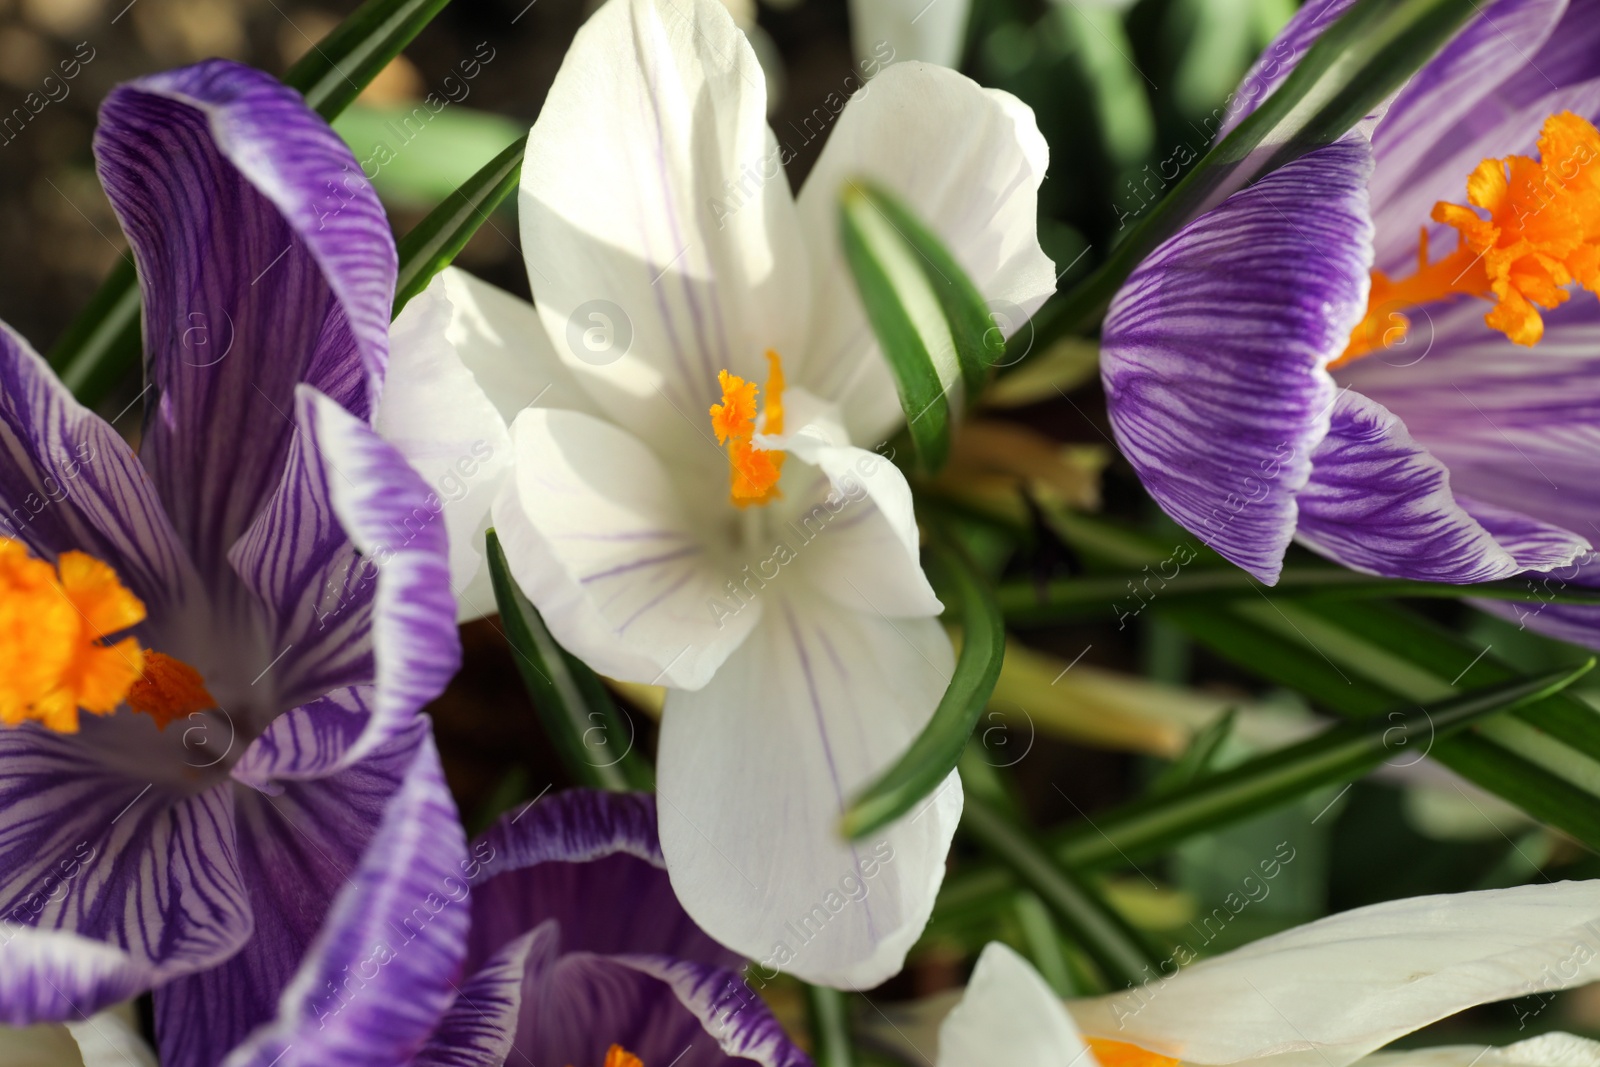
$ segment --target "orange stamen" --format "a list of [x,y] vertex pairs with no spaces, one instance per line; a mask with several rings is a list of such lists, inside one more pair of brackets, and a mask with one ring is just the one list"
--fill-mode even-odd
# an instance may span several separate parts
[[[753,443],[756,430],[758,388],[753,384],[724,370],[717,375],[722,394],[721,402],[710,407],[712,427],[719,443],[726,446],[730,464],[730,498],[736,506],[764,505],[782,496],[777,486],[786,453],[761,448]],[[766,354],[769,366],[762,433],[782,434],[784,414],[782,400],[785,387],[781,356],[769,349]]]
[[1092,1037],[1085,1040],[1100,1067],[1177,1067],[1180,1060],[1146,1050],[1135,1045],[1113,1040]]
[[1546,119],[1538,144],[1540,159],[1518,156],[1482,161],[1467,180],[1469,208],[1445,202],[1436,203],[1431,218],[1458,231],[1457,250],[1430,265],[1426,239],[1421,243],[1417,273],[1397,283],[1374,270],[1367,314],[1353,332],[1345,350],[1330,366],[1336,367],[1401,341],[1410,323],[1397,309],[1467,294],[1496,302],[1484,321],[1518,345],[1532,346],[1542,338],[1544,324],[1537,308],[1554,309],[1570,297],[1565,287],[1575,282],[1600,296],[1600,168],[1589,166],[1600,157],[1600,130],[1571,112],[1561,112]]
[[[59,733],[76,733],[81,712],[107,716],[132,699],[148,671],[189,672],[203,694],[204,685],[192,668],[157,653],[145,651],[130,637],[108,644],[106,639],[145,620],[146,606],[122,584],[112,567],[79,551],[62,552],[54,565],[31,556],[22,542],[0,537],[0,723],[15,725],[31,720]],[[164,724],[162,712],[171,708],[159,701],[144,709]],[[184,692],[192,702],[193,689]]]

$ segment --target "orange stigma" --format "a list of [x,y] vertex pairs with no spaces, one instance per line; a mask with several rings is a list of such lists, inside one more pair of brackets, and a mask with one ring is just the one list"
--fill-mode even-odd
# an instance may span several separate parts
[[1532,346],[1542,338],[1544,325],[1538,309],[1553,309],[1570,298],[1565,286],[1575,282],[1600,296],[1600,167],[1591,166],[1600,156],[1600,130],[1569,111],[1547,118],[1538,143],[1539,160],[1521,156],[1483,160],[1466,181],[1470,208],[1445,202],[1436,203],[1431,218],[1458,231],[1457,250],[1430,265],[1425,229],[1419,252],[1418,270],[1409,278],[1393,282],[1381,271],[1374,271],[1366,318],[1354,329],[1347,347],[1331,368],[1402,341],[1410,324],[1396,309],[1467,294],[1496,302],[1484,321],[1518,345]]
[[[711,424],[719,444],[725,445],[730,464],[730,500],[738,506],[764,505],[782,496],[777,486],[785,457],[784,452],[761,449],[753,444],[757,419],[757,386],[724,370],[717,375],[722,394],[721,402],[710,407]],[[775,435],[783,432],[783,394],[785,386],[781,358],[776,351],[768,350],[766,354],[769,366],[762,433]]]
[[150,715],[163,730],[172,722],[198,712],[214,709],[218,705],[207,689],[200,673],[188,664],[155,651],[146,651],[144,673],[127,694],[127,702],[133,710]]
[[[158,653],[143,651],[131,636],[108,644],[105,639],[139,624],[146,618],[146,606],[122,584],[112,567],[79,551],[62,552],[54,565],[31,556],[20,541],[0,537],[0,723],[13,726],[31,720],[59,733],[76,733],[81,712],[108,716],[125,702],[132,703],[148,675],[172,665],[192,675],[202,694],[205,687],[193,669]],[[148,711],[164,726],[162,715],[171,706],[157,698],[138,710]]]
[[1135,1045],[1113,1040],[1092,1037],[1085,1040],[1100,1067],[1176,1067],[1181,1062],[1177,1059],[1143,1049]]

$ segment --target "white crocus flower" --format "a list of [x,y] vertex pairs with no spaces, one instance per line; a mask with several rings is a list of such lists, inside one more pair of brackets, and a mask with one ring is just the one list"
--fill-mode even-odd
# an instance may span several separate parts
[[1036,196],[1048,151],[1026,106],[947,69],[908,63],[887,68],[845,106],[800,197],[792,197],[782,168],[787,156],[765,123],[764,83],[754,54],[722,6],[712,0],[610,0],[578,33],[530,135],[518,203],[535,308],[451,270],[400,315],[379,425],[439,487],[457,554],[457,585],[478,615],[492,611],[477,554],[489,507],[515,576],[562,645],[605,676],[668,687],[658,753],[660,834],[674,889],[702,928],[760,964],[834,986],[870,987],[896,972],[929,915],[962,801],[954,774],[920,810],[854,847],[838,834],[847,801],[903,752],[933,712],[953,670],[952,646],[935,618],[941,609],[921,570],[909,486],[876,445],[904,421],[891,375],[875,344],[838,243],[838,201],[847,180],[862,175],[896,192],[940,234],[983,293],[1018,323],[1053,291],[1053,267],[1036,242]]
[[1132,991],[1061,1003],[1029,963],[998,942],[985,947],[962,1000],[940,1027],[936,1067],[988,1067],[1002,1063],[1119,1067],[1231,1064],[1259,1067],[1465,1067],[1600,1067],[1600,1043],[1555,1032],[1499,1049],[1459,1046],[1373,1054],[1403,1035],[1473,1006],[1510,999],[1506,1017],[1536,1015],[1553,991],[1600,980],[1600,881],[1585,881],[1398,900],[1333,915],[1200,962]]

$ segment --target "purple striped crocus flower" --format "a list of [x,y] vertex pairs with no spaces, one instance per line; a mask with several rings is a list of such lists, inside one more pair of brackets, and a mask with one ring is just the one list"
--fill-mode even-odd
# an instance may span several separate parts
[[[150,990],[165,1064],[213,1065],[271,1015],[346,883],[387,900],[437,876],[419,841],[465,848],[419,707],[442,689],[460,659],[444,529],[426,483],[368,425],[383,379],[397,256],[382,209],[343,143],[298,95],[261,73],[218,60],[134,81],[105,100],[95,146],[102,181],[127,233],[141,277],[146,359],[145,419],[138,451],[77,402],[21,337],[0,325],[0,653],[8,674],[0,694],[0,930],[0,1024],[74,1020]],[[448,1003],[461,952],[442,918],[402,953],[395,971],[430,975],[412,998],[358,1018],[369,1031],[290,1062],[404,1062]],[[367,850],[391,806],[411,814],[387,827],[384,847]],[[309,962],[338,957],[326,944]]]
[[[1379,111],[1338,142],[1310,152],[1197,218],[1143,261],[1116,298],[1104,326],[1102,374],[1118,443],[1164,510],[1226,557],[1270,585],[1293,539],[1353,569],[1386,576],[1455,583],[1481,582],[1530,572],[1593,585],[1589,553],[1600,516],[1592,471],[1600,457],[1600,305],[1590,293],[1600,287],[1600,62],[1600,5],[1591,0],[1502,0],[1487,7]],[[1311,2],[1293,19],[1247,80],[1255,97],[1288,73],[1280,57],[1300,54],[1349,3]],[[1537,612],[1502,605],[1547,632],[1592,645],[1600,643],[1600,614],[1593,608],[1548,606]]]
[[[436,869],[453,866],[464,874],[441,882],[429,904],[404,895],[371,893],[359,882],[344,893],[320,945],[344,947],[309,963],[282,1002],[279,1018],[255,1048],[262,1066],[285,1049],[302,1049],[305,1063],[327,1063],[324,1033],[348,1029],[344,1016],[368,1016],[377,1006],[411,1004],[421,992],[429,996],[440,980],[387,962],[406,958],[396,933],[418,925],[433,928],[451,911],[448,930],[465,949],[466,975],[449,987],[453,1000],[419,1054],[411,1061],[373,1057],[360,1063],[412,1063],[419,1067],[721,1067],[809,1067],[811,1061],[790,1040],[757,993],[761,977],[739,975],[740,958],[703,933],[674,896],[657,836],[655,802],[651,795],[575,790],[536,801],[506,816],[468,849],[453,837],[426,851]],[[397,810],[389,823],[407,825]],[[470,915],[470,930],[456,924]]]
[[811,1060],[792,1044],[757,993],[762,978],[737,973],[744,960],[702,932],[679,903],[668,876],[657,832],[656,805],[651,795],[572,790],[534,803],[503,819],[473,845],[472,922],[467,949],[468,980],[418,1062],[419,1067],[494,1067],[532,1063],[578,1067],[698,1067],[759,1064],[763,1067],[809,1067]]

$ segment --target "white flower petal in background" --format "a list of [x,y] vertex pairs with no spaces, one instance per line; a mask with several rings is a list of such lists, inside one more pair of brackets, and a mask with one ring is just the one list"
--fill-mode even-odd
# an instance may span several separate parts
[[995,941],[985,947],[972,974],[964,997],[940,1025],[937,1067],[993,1067],[998,1064],[1096,1066],[1061,1001],[1032,966],[1005,945]]
[[959,65],[971,0],[850,0],[851,34],[857,58],[864,63],[885,59],[885,49],[893,61],[917,60],[952,68]]
[[1600,1042],[1561,1032],[1552,1032],[1497,1048],[1486,1048],[1480,1045],[1449,1046],[1373,1055],[1361,1061],[1361,1067],[1489,1067],[1600,1067]]
[[1114,995],[1072,1002],[1071,1010],[1084,1033],[1134,1043],[1189,1062],[1213,1064],[1270,1061],[1279,1067],[1342,1067],[1423,1026],[1479,1004],[1574,986],[1600,979],[1600,883],[1589,880],[1403,899],[1332,915],[1183,969],[1175,978],[1149,987],[1146,996]]

